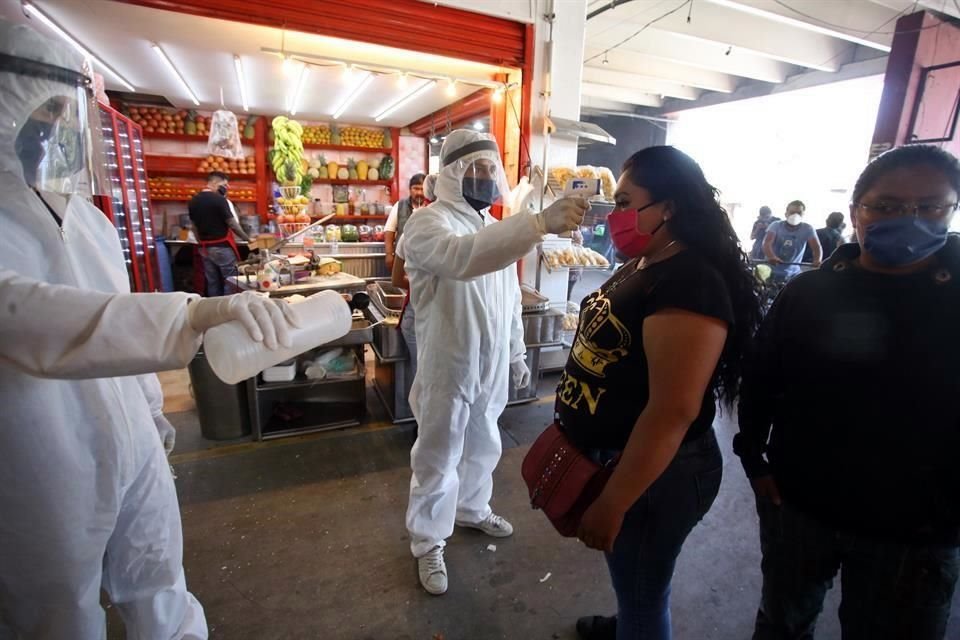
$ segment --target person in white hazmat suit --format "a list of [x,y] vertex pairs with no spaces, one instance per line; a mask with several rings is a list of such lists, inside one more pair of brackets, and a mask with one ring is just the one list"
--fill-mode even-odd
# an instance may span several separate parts
[[272,347],[290,343],[288,322],[297,323],[295,314],[253,294],[205,300],[183,293],[131,294],[117,230],[82,192],[89,185],[93,130],[87,122],[100,123],[86,77],[73,50],[24,26],[0,21],[0,336],[0,406],[4,407],[0,442],[0,639],[99,640],[106,638],[105,614],[99,602],[102,587],[126,624],[126,638],[142,640],[201,639],[208,636],[203,609],[186,588],[182,563],[182,533],[178,502],[164,447],[173,447],[173,430],[162,415],[162,395],[154,371],[184,367],[198,350],[204,330],[230,320],[242,321],[252,337]]
[[564,198],[537,214],[518,212],[497,223],[488,209],[508,194],[498,146],[488,135],[468,130],[457,130],[448,135],[441,150],[440,171],[434,188],[436,201],[410,218],[397,252],[405,264],[416,321],[418,369],[411,391],[411,406],[418,423],[418,436],[411,453],[412,480],[406,520],[413,555],[417,558],[421,584],[431,594],[440,595],[447,590],[447,572],[443,557],[444,542],[457,525],[475,528],[498,538],[512,535],[512,525],[491,511],[492,475],[502,452],[497,421],[507,403],[509,376],[521,388],[529,384],[531,374],[525,364],[519,281],[515,264],[548,233],[561,233],[578,227],[589,204],[581,198]]

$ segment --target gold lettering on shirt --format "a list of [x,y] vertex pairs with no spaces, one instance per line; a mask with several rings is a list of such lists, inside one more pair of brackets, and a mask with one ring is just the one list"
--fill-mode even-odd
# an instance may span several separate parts
[[617,362],[628,354],[632,341],[631,333],[611,311],[611,300],[598,291],[591,296],[581,312],[581,322],[571,354],[580,367],[599,378],[605,378],[605,370],[608,366]]
[[587,408],[591,415],[595,415],[601,398],[607,390],[603,388],[599,388],[595,391],[585,382],[578,380],[564,371],[559,384],[558,396],[561,402],[575,410],[579,410],[582,401],[586,402]]

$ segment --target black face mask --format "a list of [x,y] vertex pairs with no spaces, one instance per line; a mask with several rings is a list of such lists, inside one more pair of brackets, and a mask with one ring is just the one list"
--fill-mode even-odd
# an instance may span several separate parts
[[220,185],[217,189],[217,191],[220,195],[225,197],[226,196],[228,192],[228,188],[224,185]]
[[48,139],[53,127],[52,123],[44,122],[30,118],[24,125],[17,137],[15,143],[15,152],[20,159],[23,167],[24,179],[29,186],[36,186],[37,170],[45,154],[45,143]]
[[462,188],[464,199],[478,212],[490,206],[500,198],[500,193],[496,181],[488,178],[464,177],[462,183]]

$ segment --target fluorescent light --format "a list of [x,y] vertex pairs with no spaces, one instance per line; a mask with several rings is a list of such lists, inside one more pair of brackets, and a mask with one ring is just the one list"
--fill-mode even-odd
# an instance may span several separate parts
[[449,97],[454,97],[456,94],[455,80],[450,79],[447,86],[446,91],[446,95]]
[[309,66],[304,65],[301,69],[295,89],[290,102],[289,109],[291,115],[295,115],[297,112],[298,104],[304,88],[306,79],[309,73]]
[[800,29],[844,40],[887,53],[891,52],[891,47],[874,41],[852,35],[842,30],[827,28],[811,22],[806,22],[766,10],[744,4],[735,0],[707,0],[713,4],[791,26]]
[[152,45],[153,49],[161,59],[170,71],[178,80],[182,87],[188,94],[195,105],[199,107],[200,103],[196,96],[172,62],[158,44],[154,43]]
[[374,77],[372,73],[365,73],[361,80],[355,85],[348,95],[336,109],[333,113],[333,119],[338,119],[350,105],[363,91],[372,81]]
[[405,72],[401,72],[398,77],[397,83],[400,88],[405,88],[407,85],[407,75]]
[[247,96],[245,78],[241,59],[239,55],[234,55],[235,69],[240,90],[242,105],[245,112],[249,112],[249,108]]
[[353,77],[353,73],[354,69],[352,64],[346,64],[344,70],[344,78],[349,80]]
[[30,14],[36,17],[44,24],[81,53],[84,57],[92,60],[98,65],[107,71],[123,85],[127,90],[132,92],[136,90],[134,86],[115,70],[89,51],[67,32],[32,4],[25,1],[22,4],[24,9]]
[[473,124],[473,128],[478,131],[482,131],[484,129],[484,125],[481,121],[477,121]]
[[401,107],[410,102],[436,84],[436,80],[428,80],[415,89],[374,116],[375,121],[379,122]]

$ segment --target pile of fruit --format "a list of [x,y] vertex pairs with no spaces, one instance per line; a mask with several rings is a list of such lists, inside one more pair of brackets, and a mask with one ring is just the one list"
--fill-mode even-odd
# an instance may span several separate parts
[[274,136],[274,147],[272,151],[271,164],[273,170],[279,183],[284,186],[299,185],[307,168],[303,156],[302,126],[296,120],[291,120],[283,116],[276,116],[272,122],[272,129]]
[[385,134],[384,130],[378,129],[368,129],[356,127],[344,127],[340,132],[340,144],[346,146],[350,146],[372,148],[384,148],[386,140],[390,139],[389,133]]
[[309,125],[303,127],[303,133],[302,138],[304,143],[313,144],[331,144],[331,131],[328,127],[320,125]]
[[[187,201],[204,188],[202,185],[185,182],[174,181],[168,178],[149,178],[148,183],[148,193],[150,198],[154,200],[166,200]],[[233,201],[253,201],[255,197],[255,191],[253,187],[231,187],[228,196]]]
[[220,171],[228,174],[228,176],[241,175],[253,175],[256,171],[256,164],[253,154],[241,160],[234,160],[210,155],[200,162],[197,171],[203,173],[207,173],[213,171]]
[[[133,121],[141,125],[147,134],[164,134],[195,135],[206,138],[209,133],[211,117],[201,115],[193,110],[179,110],[151,107],[142,107],[130,106],[126,112]],[[254,125],[256,115],[248,120],[244,118],[238,118],[238,127],[241,137],[251,140],[254,138]]]

